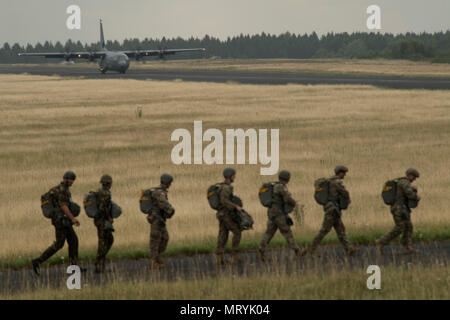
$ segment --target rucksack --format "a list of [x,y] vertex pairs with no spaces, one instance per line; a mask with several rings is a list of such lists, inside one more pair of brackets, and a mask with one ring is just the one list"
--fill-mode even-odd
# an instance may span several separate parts
[[86,213],[89,218],[94,218],[97,216],[98,212],[97,196],[96,192],[92,191],[91,191],[86,195],[85,195],[83,203],[84,207]]
[[383,187],[381,195],[385,204],[388,205],[392,205],[396,202],[397,194],[397,185],[398,179],[394,179],[396,180],[390,180],[386,182],[385,183]]
[[41,196],[41,206],[42,212],[44,216],[45,217],[51,219],[54,214],[56,210],[56,209],[54,205],[53,198],[50,192],[47,192]]
[[219,192],[221,184],[222,183],[216,183],[218,184],[211,185],[207,190],[207,199],[209,204],[212,209],[217,210],[220,208],[220,199]]
[[267,182],[269,183],[264,183],[259,190],[258,195],[260,201],[263,206],[266,207],[270,208],[272,204],[273,198],[273,190],[275,183],[276,182]]
[[318,204],[323,205],[324,205],[328,202],[329,196],[329,185],[330,179],[324,178],[320,178],[316,180],[315,179],[314,186],[315,191],[314,194],[314,198]]
[[153,202],[152,196],[152,192],[156,190],[156,188],[149,188],[151,189],[144,190],[141,192],[140,203],[140,208],[141,212],[145,214],[149,214],[150,212],[156,208],[156,207]]

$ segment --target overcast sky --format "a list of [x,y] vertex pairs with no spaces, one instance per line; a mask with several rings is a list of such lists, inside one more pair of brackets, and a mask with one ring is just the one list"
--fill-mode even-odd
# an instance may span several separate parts
[[[262,33],[280,34],[287,31],[298,34],[316,32],[320,35],[331,31],[338,32],[369,31],[366,26],[367,15],[366,10],[369,5],[376,4],[381,8],[381,32],[393,33],[446,31],[450,29],[450,0],[220,0],[40,0],[0,0],[0,44],[6,42],[23,44],[41,42],[47,40],[64,42],[68,39],[89,43],[98,41],[99,37],[98,19],[103,18],[106,40],[121,40],[130,38],[192,37],[202,37],[206,34],[224,39],[232,35]],[[81,9],[81,30],[67,30],[66,21],[69,16],[66,12],[67,6],[77,4]]]

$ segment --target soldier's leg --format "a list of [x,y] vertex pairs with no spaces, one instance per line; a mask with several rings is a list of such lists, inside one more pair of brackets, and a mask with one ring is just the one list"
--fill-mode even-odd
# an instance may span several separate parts
[[74,227],[66,227],[66,238],[68,245],[69,259],[71,264],[74,265],[78,265],[78,244],[79,246],[78,238],[73,228]]
[[161,239],[159,247],[159,256],[166,250],[168,243],[169,239],[169,235],[166,227],[165,227],[161,229]]
[[56,238],[53,244],[43,252],[41,256],[37,259],[38,263],[42,263],[48,259],[64,246],[64,243],[66,238],[66,234],[62,227],[55,227],[55,238]]
[[412,243],[413,226],[410,218],[406,219],[404,219],[403,224],[403,232],[402,243],[404,247],[409,248],[411,247]]
[[276,232],[278,228],[276,224],[271,220],[273,219],[269,219],[267,223],[267,225],[266,230],[261,239],[259,246],[259,250],[262,252],[264,252],[267,246],[270,242]]
[[310,251],[313,252],[315,251],[322,240],[329,232],[333,226],[334,220],[332,213],[332,211],[326,211],[325,214],[322,226],[319,232],[315,238],[314,239],[311,246]]
[[350,247],[349,242],[346,236],[345,227],[340,217],[335,217],[333,226],[335,230],[339,240],[345,249],[348,250]]
[[224,220],[226,228],[230,231],[231,231],[233,235],[232,240],[232,253],[237,253],[241,238],[242,232],[239,227],[237,223],[233,221],[230,215],[226,215],[223,220]]
[[393,209],[395,210],[391,210],[393,217],[395,225],[393,229],[377,241],[378,244],[382,246],[389,244],[390,242],[401,234],[404,229],[401,213],[399,210]]
[[286,217],[285,215],[280,215],[275,218],[275,222],[280,230],[281,233],[284,237],[288,243],[290,248],[294,250],[296,252],[298,252],[299,248],[296,242],[292,232],[291,227],[287,224]]
[[159,224],[158,221],[154,221],[151,225],[150,236],[150,243],[149,245],[150,249],[150,253],[149,258],[152,260],[156,259],[159,255],[159,250],[161,239],[161,229]]
[[104,263],[106,254],[106,232],[104,229],[104,224],[100,224],[95,227],[97,227],[98,241],[98,247],[95,265],[96,267],[96,271],[103,271],[104,267]]
[[224,253],[226,243],[228,239],[229,230],[227,229],[222,217],[220,217],[219,219],[218,217],[219,223],[219,229],[217,246],[216,253],[218,255],[223,255]]

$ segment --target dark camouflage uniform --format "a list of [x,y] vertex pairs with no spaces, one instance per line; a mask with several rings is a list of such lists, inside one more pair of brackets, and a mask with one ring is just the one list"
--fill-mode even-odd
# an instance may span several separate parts
[[403,233],[402,243],[405,247],[409,247],[412,243],[412,239],[413,227],[410,216],[411,210],[408,206],[408,199],[415,200],[419,199],[417,194],[411,185],[411,182],[406,178],[399,178],[397,184],[397,191],[396,202],[391,206],[390,210],[393,216],[394,221],[395,225],[393,229],[379,240],[378,243],[382,245],[387,245],[391,241]]
[[216,252],[217,255],[223,255],[230,230],[233,234],[232,245],[232,253],[235,254],[237,253],[239,244],[241,239],[241,231],[239,225],[235,220],[234,213],[236,206],[232,201],[233,192],[233,188],[230,184],[222,183],[218,192],[220,200],[220,207],[216,214],[216,216],[219,221],[219,227],[218,242]]
[[289,244],[290,248],[297,252],[299,250],[298,246],[295,241],[293,234],[290,227],[287,222],[287,215],[283,212],[284,204],[288,204],[293,206],[297,205],[291,194],[288,190],[286,185],[279,182],[273,186],[273,205],[268,210],[268,219],[267,228],[260,242],[260,251],[264,252],[265,248],[271,240],[278,229],[285,238]]
[[97,228],[98,240],[98,249],[95,263],[97,270],[101,271],[104,270],[105,258],[112,245],[114,241],[113,230],[109,229],[105,230],[105,222],[108,221],[112,223],[113,219],[111,215],[111,192],[106,189],[102,188],[97,191],[98,215],[94,219],[94,223]]
[[342,197],[348,200],[350,199],[349,192],[345,188],[343,184],[342,180],[335,176],[330,178],[329,190],[330,200],[324,206],[325,217],[324,218],[322,227],[318,234],[314,239],[311,247],[311,251],[315,252],[315,250],[322,240],[330,231],[334,227],[337,234],[339,240],[347,251],[350,249],[349,243],[346,236],[345,232],[345,228],[341,218],[341,210],[338,204],[338,197]]
[[58,208],[51,218],[52,222],[55,228],[55,234],[56,240],[37,260],[40,264],[48,259],[64,246],[64,242],[67,241],[68,245],[69,260],[72,265],[77,265],[78,261],[78,238],[72,226],[72,222],[65,215],[60,208],[65,204],[68,208],[71,198],[71,194],[68,187],[63,182],[49,191],[52,196],[55,208]]
[[169,235],[166,226],[166,219],[171,218],[174,213],[174,209],[171,205],[168,200],[167,190],[159,186],[152,191],[152,202],[156,207],[148,214],[147,219],[151,226],[149,247],[150,245],[150,259],[159,263],[161,263],[161,254],[166,250],[169,239]]

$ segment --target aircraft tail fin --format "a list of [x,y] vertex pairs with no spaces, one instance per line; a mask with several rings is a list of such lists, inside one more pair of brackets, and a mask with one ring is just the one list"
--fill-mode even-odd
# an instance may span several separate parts
[[105,46],[104,34],[103,31],[102,21],[100,18],[100,41],[101,47],[102,49],[106,49]]

